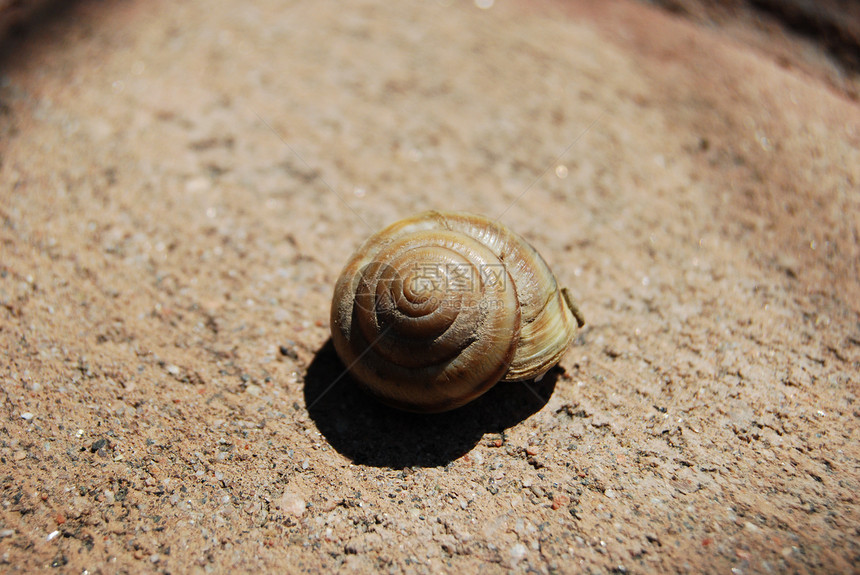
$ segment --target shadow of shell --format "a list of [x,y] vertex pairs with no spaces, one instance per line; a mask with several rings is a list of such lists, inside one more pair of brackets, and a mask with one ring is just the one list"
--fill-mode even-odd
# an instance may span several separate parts
[[316,354],[306,372],[304,392],[307,409],[318,428],[334,449],[357,464],[392,468],[444,466],[472,450],[486,433],[499,433],[521,422],[541,409],[553,393],[557,379],[562,370],[558,368],[551,369],[540,382],[500,382],[478,399],[456,410],[439,414],[419,414],[399,411],[383,405],[362,391],[346,371],[329,340]]

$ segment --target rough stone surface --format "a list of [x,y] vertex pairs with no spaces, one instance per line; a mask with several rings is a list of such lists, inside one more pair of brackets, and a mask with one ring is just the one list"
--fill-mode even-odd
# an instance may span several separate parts
[[[326,572],[457,573],[482,572],[849,572],[860,563],[858,376],[860,369],[860,118],[853,76],[832,80],[836,64],[806,40],[696,23],[642,4],[626,2],[470,2],[179,2],[72,2],[57,16],[48,11],[3,43],[0,116],[0,571],[90,573]],[[459,411],[430,417],[392,412],[358,393],[327,343],[331,287],[349,253],[371,232],[401,217],[430,208],[463,209],[497,217],[534,243],[578,300],[589,323],[559,366],[539,383],[502,385]]]

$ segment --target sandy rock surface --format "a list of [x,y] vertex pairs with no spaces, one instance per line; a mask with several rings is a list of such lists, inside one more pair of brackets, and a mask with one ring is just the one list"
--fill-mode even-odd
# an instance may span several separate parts
[[[810,71],[815,47],[802,43],[768,47],[632,2],[217,2],[77,2],[3,44],[0,106],[0,572],[407,572],[850,572],[860,561],[860,449],[858,445],[860,337],[860,107],[850,92]],[[446,415],[418,416],[385,409],[356,390],[327,341],[331,288],[349,254],[372,232],[401,217],[430,208],[467,210],[499,218],[534,244],[581,304],[588,323],[559,366],[538,384],[502,384],[474,403]]]

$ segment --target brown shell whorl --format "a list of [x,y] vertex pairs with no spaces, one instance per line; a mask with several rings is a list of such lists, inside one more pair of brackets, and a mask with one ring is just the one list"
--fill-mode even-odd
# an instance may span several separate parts
[[513,232],[484,218],[467,214],[428,212],[396,223],[369,238],[349,260],[335,287],[331,317],[333,343],[343,362],[364,388],[387,404],[410,411],[433,412],[450,410],[476,398],[501,379],[527,379],[541,374],[557,363],[571,341],[575,321],[549,269],[534,249]]

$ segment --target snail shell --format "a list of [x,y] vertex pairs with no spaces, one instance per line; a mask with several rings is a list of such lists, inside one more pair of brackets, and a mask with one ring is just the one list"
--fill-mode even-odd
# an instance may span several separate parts
[[429,211],[397,222],[370,237],[350,258],[336,284],[331,311],[332,340],[339,357],[362,386],[384,403],[407,411],[438,412],[454,409],[478,397],[500,380],[519,381],[538,377],[558,363],[573,339],[576,326],[585,324],[574,302],[557,281],[540,255],[521,237],[500,224],[473,214]]

